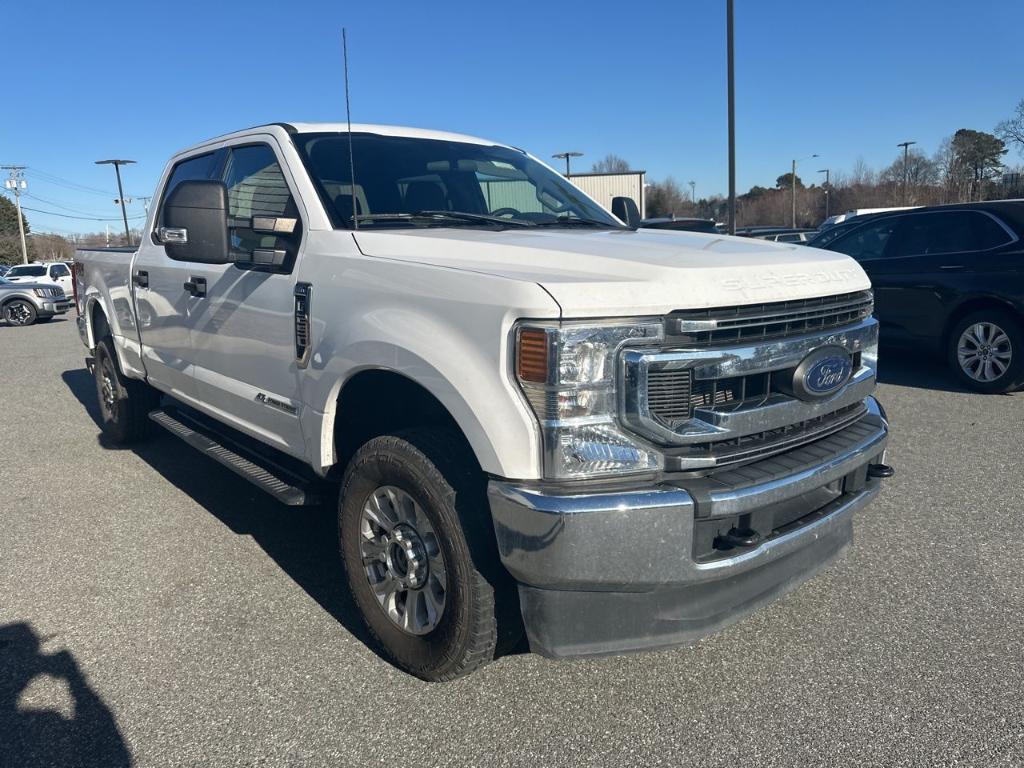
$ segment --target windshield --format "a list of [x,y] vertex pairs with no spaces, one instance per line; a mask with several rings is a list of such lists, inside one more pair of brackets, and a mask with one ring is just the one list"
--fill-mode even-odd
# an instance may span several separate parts
[[46,275],[46,266],[15,266],[7,272],[6,277],[41,277]]
[[510,148],[439,140],[352,133],[352,145],[356,184],[351,183],[348,133],[311,133],[294,135],[294,140],[336,228],[351,228],[354,214],[361,228],[462,227],[586,226],[621,229],[623,225],[564,178],[522,152]]

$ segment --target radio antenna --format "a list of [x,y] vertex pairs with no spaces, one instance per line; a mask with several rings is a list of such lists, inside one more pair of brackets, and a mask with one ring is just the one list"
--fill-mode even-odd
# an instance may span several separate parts
[[343,27],[342,32],[344,67],[345,100],[348,131],[348,148],[350,171],[350,188],[352,204],[352,228],[358,231],[359,225],[357,211],[356,185],[355,181],[354,162],[349,83],[346,27]]

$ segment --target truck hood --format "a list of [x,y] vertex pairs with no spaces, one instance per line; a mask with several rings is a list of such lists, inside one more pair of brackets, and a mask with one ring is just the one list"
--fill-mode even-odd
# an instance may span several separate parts
[[656,230],[620,231],[425,229],[410,231],[361,231],[354,233],[359,249],[366,255],[489,274],[539,284],[555,299],[565,317],[662,314],[673,310],[736,305],[816,297],[867,289],[871,284],[860,266],[847,256],[804,246],[772,243],[746,238]]

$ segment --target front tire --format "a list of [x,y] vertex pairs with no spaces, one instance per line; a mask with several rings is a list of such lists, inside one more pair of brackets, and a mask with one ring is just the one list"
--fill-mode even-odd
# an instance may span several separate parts
[[501,589],[500,578],[485,578],[496,555],[481,474],[459,436],[446,430],[418,429],[372,439],[358,450],[346,470],[339,500],[339,529],[341,549],[350,589],[370,631],[394,663],[407,672],[428,681],[449,681],[478,669],[494,657],[497,643],[496,588]]
[[94,357],[94,371],[101,416],[103,434],[114,444],[121,445],[138,441],[152,435],[153,423],[147,415],[159,405],[159,392],[147,384],[124,377],[119,368],[111,337],[107,336],[97,344]]
[[3,314],[4,318],[9,325],[16,326],[29,326],[36,322],[38,318],[37,311],[31,302],[21,299],[15,299],[5,304],[3,310]]
[[1003,393],[1019,388],[1024,382],[1024,332],[1019,321],[1007,312],[996,309],[989,309],[972,313],[964,318],[952,329],[947,343],[949,361],[962,384],[975,391],[988,394]]

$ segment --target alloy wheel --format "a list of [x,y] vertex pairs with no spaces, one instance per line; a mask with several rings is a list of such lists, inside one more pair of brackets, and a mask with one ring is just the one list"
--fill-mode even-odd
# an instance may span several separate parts
[[406,633],[419,636],[427,634],[437,627],[444,613],[448,580],[445,562],[438,538],[422,507],[409,493],[395,486],[381,486],[368,496],[363,506],[360,519],[360,551],[365,574],[380,607],[392,622]]
[[16,301],[8,305],[5,309],[4,314],[5,318],[9,324],[19,326],[28,324],[31,319],[31,312],[28,306],[24,302]]
[[964,373],[972,379],[984,383],[991,383],[1002,377],[1011,366],[1013,351],[1009,336],[1002,328],[991,322],[979,322],[968,326],[960,336],[957,349],[958,362]]

